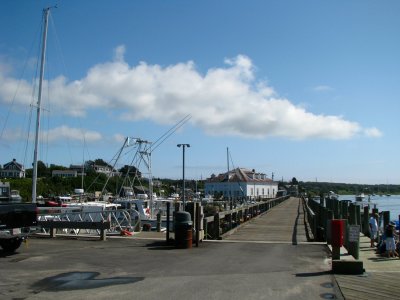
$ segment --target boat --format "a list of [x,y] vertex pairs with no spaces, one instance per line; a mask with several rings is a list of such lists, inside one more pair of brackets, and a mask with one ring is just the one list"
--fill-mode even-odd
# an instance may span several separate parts
[[355,197],[355,200],[358,201],[363,201],[365,198],[365,194],[363,193],[359,193],[361,194],[357,194]]
[[15,203],[19,203],[22,202],[22,197],[20,195],[18,190],[11,190],[10,195],[10,201]]
[[329,191],[328,196],[329,199],[337,200],[339,196],[338,195],[338,194],[333,191]]

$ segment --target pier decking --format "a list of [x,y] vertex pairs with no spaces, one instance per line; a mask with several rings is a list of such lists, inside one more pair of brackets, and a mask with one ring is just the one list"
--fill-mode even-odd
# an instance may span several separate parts
[[360,238],[360,246],[359,259],[363,261],[365,273],[361,275],[335,275],[336,280],[345,299],[369,299],[373,300],[378,299],[400,299],[400,288],[397,277],[400,273],[400,258],[388,258],[375,254],[374,249],[370,248],[370,241],[368,237],[362,235]]
[[299,198],[292,197],[260,216],[249,221],[230,233],[223,236],[223,240],[236,241],[250,241],[270,243],[280,243],[295,244],[307,242],[307,237],[304,220],[304,214],[301,199]]

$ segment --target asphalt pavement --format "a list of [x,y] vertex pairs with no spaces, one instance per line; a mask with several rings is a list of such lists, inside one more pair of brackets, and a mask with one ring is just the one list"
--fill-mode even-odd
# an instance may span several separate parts
[[112,237],[103,242],[96,239],[68,239],[60,237],[54,238],[32,238],[14,254],[9,256],[0,251],[0,299],[97,299],[265,299],[342,299],[341,294],[331,273],[330,254],[325,244],[302,244],[225,241],[211,242],[202,242],[198,248],[178,249],[166,245],[165,241],[127,237]]

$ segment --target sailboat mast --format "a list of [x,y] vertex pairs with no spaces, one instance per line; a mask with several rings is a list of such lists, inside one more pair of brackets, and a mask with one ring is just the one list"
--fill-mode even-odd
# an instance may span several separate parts
[[42,95],[42,86],[44,75],[45,60],[46,50],[47,34],[48,24],[48,18],[50,7],[43,10],[44,27],[42,44],[41,61],[40,69],[39,86],[37,106],[37,116],[35,134],[34,156],[33,161],[32,189],[32,202],[36,204],[37,194],[37,180],[38,158],[39,135],[40,127],[41,101]]

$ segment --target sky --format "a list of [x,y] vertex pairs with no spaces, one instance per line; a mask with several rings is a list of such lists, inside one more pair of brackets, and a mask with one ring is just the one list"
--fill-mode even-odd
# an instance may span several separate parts
[[[39,159],[46,163],[67,166],[99,158],[112,163],[127,136],[155,142],[187,116],[188,120],[152,151],[151,158],[152,175],[157,178],[182,178],[184,152],[176,144],[191,144],[185,151],[185,179],[204,179],[233,167],[253,169],[277,180],[290,180],[368,184],[400,184],[399,132],[400,90],[400,2],[360,0],[345,1],[277,0],[165,1],[161,0],[139,1],[98,1],[2,0],[0,6],[0,164],[5,164],[14,158],[28,167],[32,165],[34,127],[38,88],[37,82],[43,8],[56,5],[50,12],[42,102]],[[134,151],[132,147],[126,150],[116,166],[131,163]]]

